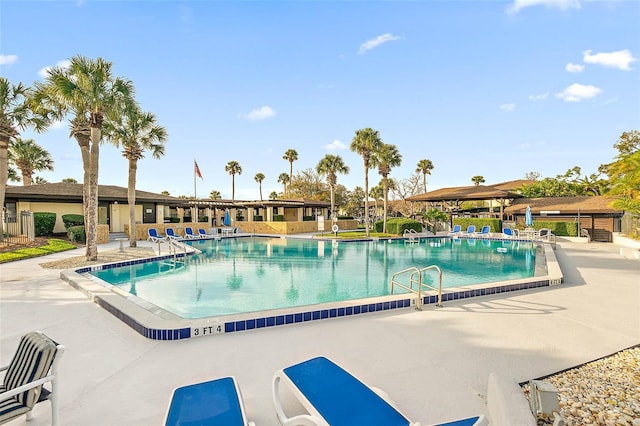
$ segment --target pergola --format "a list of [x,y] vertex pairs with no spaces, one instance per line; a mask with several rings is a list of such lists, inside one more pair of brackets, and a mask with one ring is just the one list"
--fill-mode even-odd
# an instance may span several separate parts
[[502,218],[504,211],[504,206],[506,201],[522,197],[520,194],[513,192],[500,189],[493,186],[474,185],[470,186],[443,188],[437,190],[409,197],[405,200],[412,202],[425,202],[440,203],[451,212],[459,209],[461,204],[466,201],[487,201],[496,200],[500,206],[500,217]]

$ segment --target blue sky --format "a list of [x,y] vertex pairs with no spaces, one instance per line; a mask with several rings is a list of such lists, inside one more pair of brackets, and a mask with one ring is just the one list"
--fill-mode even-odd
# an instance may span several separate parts
[[[1,1],[0,6],[0,74],[15,83],[30,85],[43,78],[43,70],[78,54],[112,61],[114,74],[132,80],[142,109],[154,113],[169,135],[164,159],[147,158],[139,163],[137,189],[190,196],[194,194],[193,159],[197,160],[204,179],[197,179],[197,195],[201,198],[218,189],[226,199],[231,197],[231,178],[223,169],[229,160],[239,161],[244,172],[236,178],[236,199],[259,199],[255,173],[264,173],[263,194],[283,190],[276,178],[290,167],[281,156],[293,147],[300,155],[293,172],[315,167],[325,153],[340,155],[352,171],[337,181],[350,189],[364,185],[362,158],[348,149],[356,130],[367,127],[377,129],[385,143],[395,144],[404,158],[402,166],[392,170],[391,177],[404,180],[414,173],[418,160],[428,157],[436,166],[428,180],[428,189],[471,184],[471,176],[482,175],[488,184],[523,178],[531,170],[552,178],[577,165],[588,175],[617,155],[613,145],[622,132],[640,127],[640,1],[538,0],[492,1],[234,1]],[[70,176],[82,182],[80,150],[64,125],[42,134],[23,132],[53,154],[56,171],[37,173],[52,183]],[[127,186],[127,163],[116,148],[106,145],[101,149],[100,184]],[[372,169],[369,183],[376,184],[380,177]]]

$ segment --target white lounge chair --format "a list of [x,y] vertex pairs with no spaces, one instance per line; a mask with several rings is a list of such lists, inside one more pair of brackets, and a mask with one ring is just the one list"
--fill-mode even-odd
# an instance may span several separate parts
[[194,233],[192,228],[190,227],[185,227],[184,231],[186,240],[187,239],[199,239],[202,237],[198,234],[196,234]]
[[459,235],[461,232],[461,225],[454,225],[451,231],[447,233],[449,234],[447,235]]
[[[284,426],[301,425],[329,425],[333,426],[350,425],[408,425],[419,426],[419,423],[412,422],[403,414],[382,390],[368,386],[332,361],[324,357],[316,357],[276,372],[273,378],[272,388],[274,402],[279,420]],[[281,382],[286,384],[309,414],[298,415],[290,418],[284,413],[280,399],[280,390],[279,386]],[[478,416],[468,425],[477,425],[486,424],[483,416]]]
[[182,240],[183,238],[175,233],[173,228],[166,228],[165,231],[167,238],[173,239],[176,240]]
[[157,242],[162,241],[165,239],[163,237],[159,236],[156,229],[154,228],[149,228],[148,231],[148,236],[147,241],[154,242],[154,243]]
[[234,377],[226,377],[205,382],[180,387],[174,390],[170,404],[165,417],[165,426],[194,425],[255,426],[253,422],[248,421],[245,412],[241,391]]
[[[33,406],[37,403],[47,400],[51,402],[52,413],[51,422],[53,426],[58,425],[58,397],[59,391],[57,382],[58,374],[57,370],[64,348],[39,331],[34,331],[22,336],[14,357],[9,365],[0,367],[0,372],[5,371],[3,382],[0,386],[0,425],[26,414],[27,420],[31,419]],[[51,391],[47,390],[42,385],[51,381]]]

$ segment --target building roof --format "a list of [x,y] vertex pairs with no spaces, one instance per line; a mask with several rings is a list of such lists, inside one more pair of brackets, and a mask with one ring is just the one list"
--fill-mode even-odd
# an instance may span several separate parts
[[500,183],[492,185],[489,185],[495,188],[507,191],[514,191],[518,190],[524,186],[533,184],[535,181],[530,180],[526,179],[521,179],[517,180],[514,180]]
[[513,201],[513,203],[505,209],[505,213],[510,214],[525,214],[527,206],[530,206],[533,214],[539,214],[547,212],[553,212],[553,214],[577,214],[579,209],[581,214],[600,213],[622,213],[623,211],[609,206],[616,197],[602,196],[576,196],[572,197],[556,197],[534,198],[523,198]]
[[407,198],[407,201],[467,201],[478,200],[501,199],[511,199],[521,197],[520,194],[497,188],[494,186],[475,185],[471,186],[441,188],[441,189],[413,196]]
[[[83,184],[65,183],[49,183],[43,184],[24,186],[6,186],[5,198],[17,198],[22,200],[45,201],[59,201],[82,202],[83,194]],[[115,201],[126,203],[128,196],[128,189],[123,187],[108,185],[98,185],[98,195],[99,201]],[[151,202],[164,203],[168,205],[180,205],[185,204],[186,200],[175,197],[138,190],[136,190],[136,201],[141,202]]]

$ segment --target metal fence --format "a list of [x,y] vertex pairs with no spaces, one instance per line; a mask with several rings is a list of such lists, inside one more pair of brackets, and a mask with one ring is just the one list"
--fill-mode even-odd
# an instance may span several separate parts
[[34,216],[32,211],[22,211],[17,215],[7,214],[7,212],[3,212],[2,217],[2,231],[0,234],[0,241],[5,244],[23,244],[27,242],[31,242],[35,240],[35,235]]

